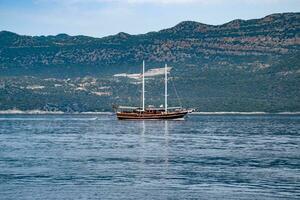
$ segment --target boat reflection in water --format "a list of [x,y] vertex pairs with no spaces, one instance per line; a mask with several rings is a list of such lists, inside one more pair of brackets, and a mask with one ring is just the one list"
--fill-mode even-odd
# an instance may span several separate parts
[[169,126],[167,119],[165,122],[164,120],[165,126],[164,131],[165,147],[164,149],[165,161],[166,166],[168,166],[169,160],[169,129],[168,124]]
[[[161,169],[157,172],[159,176],[165,176],[168,174],[169,162],[169,131],[170,121],[166,120],[157,122],[151,122],[143,120],[140,125],[140,135],[139,144],[140,148],[139,153],[139,157],[140,167],[139,165],[140,176],[143,177],[147,176],[147,170],[150,165],[154,164]],[[156,132],[152,132],[158,129],[153,129],[153,126],[160,126],[162,131]]]

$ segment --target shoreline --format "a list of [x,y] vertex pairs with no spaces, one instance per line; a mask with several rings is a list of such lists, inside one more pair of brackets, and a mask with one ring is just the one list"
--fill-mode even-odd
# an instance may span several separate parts
[[25,111],[19,110],[0,110],[0,115],[9,114],[24,114],[41,115],[47,114],[52,115],[66,115],[87,114],[85,115],[94,114],[113,114],[113,112],[71,112],[55,111],[51,111],[33,110],[29,110]]
[[[23,111],[21,110],[0,110],[0,115],[17,114],[39,115],[112,115],[115,113],[113,112],[72,112],[52,111],[32,110]],[[188,114],[192,115],[300,115],[300,112],[279,112],[275,113],[263,112],[195,112],[191,113]]]
[[278,112],[274,113],[268,112],[194,112],[189,114],[196,115],[300,115],[300,112]]

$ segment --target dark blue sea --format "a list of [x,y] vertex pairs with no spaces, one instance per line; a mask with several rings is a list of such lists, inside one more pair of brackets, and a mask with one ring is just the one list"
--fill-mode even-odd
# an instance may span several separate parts
[[300,199],[300,115],[190,115],[185,121],[117,121],[114,115],[13,115],[0,115],[0,200],[37,199],[145,199],[270,199]]

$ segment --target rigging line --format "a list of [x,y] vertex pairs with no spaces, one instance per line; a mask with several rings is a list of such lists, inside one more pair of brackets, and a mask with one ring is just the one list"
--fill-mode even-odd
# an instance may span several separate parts
[[171,79],[172,85],[173,86],[177,99],[180,106],[181,107],[182,107],[182,103],[177,91],[173,80],[171,77],[170,81]]

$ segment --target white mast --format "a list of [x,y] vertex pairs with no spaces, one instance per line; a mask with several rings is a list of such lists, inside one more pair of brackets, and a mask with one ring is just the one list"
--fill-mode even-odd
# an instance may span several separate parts
[[168,108],[167,100],[168,92],[167,77],[167,64],[165,64],[165,112],[167,112]]
[[145,81],[144,77],[145,69],[145,62],[143,59],[143,66],[142,81],[142,111],[145,111]]

